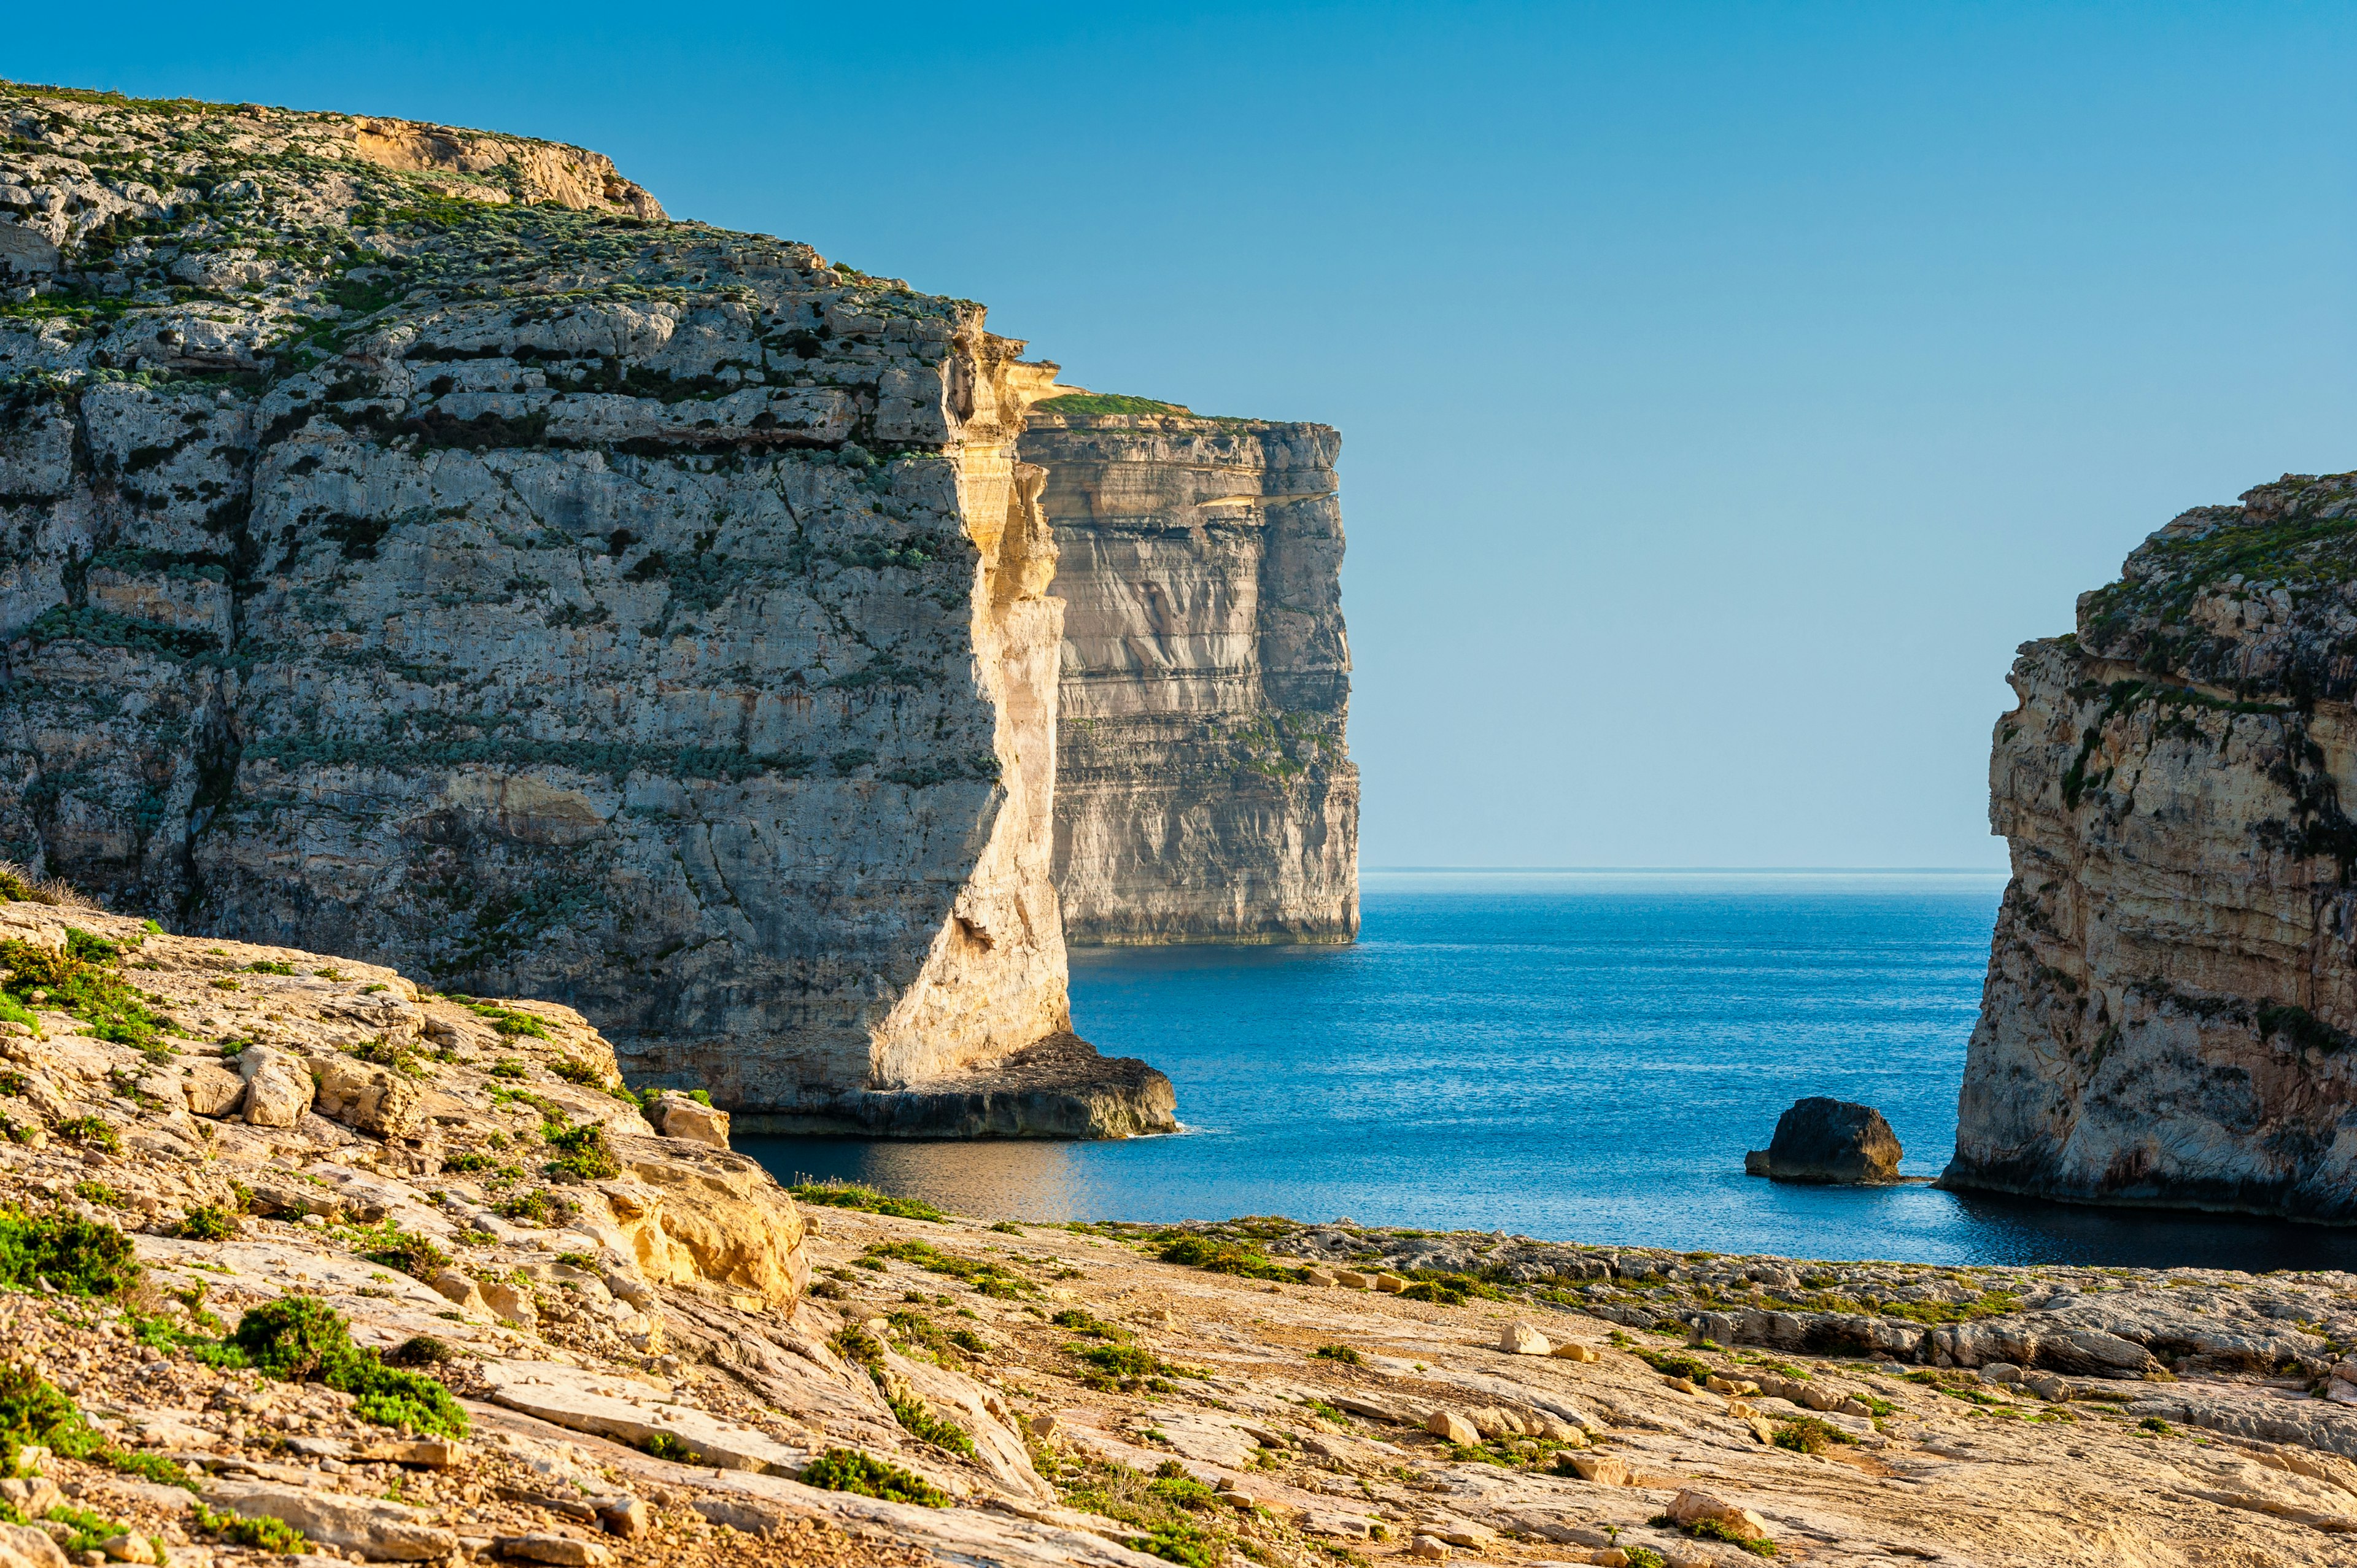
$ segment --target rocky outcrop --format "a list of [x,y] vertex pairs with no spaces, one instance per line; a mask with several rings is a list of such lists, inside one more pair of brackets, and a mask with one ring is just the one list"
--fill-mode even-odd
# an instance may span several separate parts
[[2346,811],[2357,755],[2357,475],[2287,478],[2247,492],[2238,506],[2196,508],[2154,534],[2128,557],[2120,582],[2081,597],[2075,634],[2025,644],[2009,677],[2020,704],[1997,722],[1991,765],[1992,827],[2008,839],[2013,872],[1996,926],[1981,1015],[1970,1043],[1948,1185],[2093,1202],[2194,1207],[2340,1220],[2357,1219],[2357,831]]
[[1055,875],[1070,940],[1090,943],[1350,941],[1357,932],[1357,771],[1345,748],[1350,664],[1338,591],[1343,541],[1334,471],[1340,436],[1325,425],[1201,417],[1146,400],[1072,393],[1034,405],[1019,451],[1047,474],[1040,501],[1055,532],[1060,564],[1054,590],[1065,602],[1055,825]]
[[1896,1182],[1902,1148],[1885,1118],[1872,1107],[1821,1097],[1800,1100],[1779,1118],[1769,1149],[1746,1153],[1746,1174],[1801,1184],[1863,1185]]
[[738,1111],[901,1124],[910,1089],[974,1075],[1071,1027],[1051,854],[1059,611],[1038,472],[1016,457],[1025,403],[1050,378],[985,328],[982,308],[832,265],[805,245],[676,222],[594,153],[441,126],[4,90],[0,204],[60,260],[18,285],[0,328],[0,521],[13,546],[0,564],[0,853],[196,929],[370,956],[469,993],[558,997],[598,1021],[636,1081],[703,1090]]

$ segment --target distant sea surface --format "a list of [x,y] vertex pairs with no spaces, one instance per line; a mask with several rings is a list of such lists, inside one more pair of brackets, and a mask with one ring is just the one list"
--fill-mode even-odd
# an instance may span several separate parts
[[1903,1143],[1907,1175],[1937,1176],[1953,1149],[1957,1090],[2004,877],[1983,874],[1394,873],[1363,876],[1361,940],[1351,948],[1074,949],[1071,983],[1076,1028],[1107,1054],[1144,1057],[1175,1080],[1183,1134],[1103,1144],[897,1142],[814,1138],[744,1139],[740,1146],[780,1176],[839,1176],[994,1219],[1167,1220],[1263,1214],[1433,1229],[1501,1230],[1550,1239],[1834,1259],[2357,1269],[2357,1232],[2243,1218],[2120,1210],[1951,1195],[1922,1187],[1840,1190],[1784,1186],[1742,1176],[1744,1151],[1766,1146],[1779,1114],[1798,1097],[1825,1094],[1881,1109]]

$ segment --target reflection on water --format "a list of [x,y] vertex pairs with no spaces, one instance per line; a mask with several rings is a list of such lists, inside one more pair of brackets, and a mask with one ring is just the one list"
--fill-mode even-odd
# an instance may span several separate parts
[[1857,1191],[1784,1187],[1741,1176],[1743,1150],[1764,1145],[1781,1111],[1803,1094],[1832,1094],[1880,1107],[1905,1144],[1909,1174],[1936,1175],[1953,1144],[1955,1092],[2002,880],[1994,876],[1589,875],[1368,876],[1358,947],[1076,950],[1072,984],[1078,1027],[1110,1053],[1143,1055],[1174,1078],[1186,1135],[1098,1144],[927,1143],[748,1137],[738,1145],[779,1176],[839,1176],[990,1218],[1174,1219],[1256,1213],[1807,1257],[2275,1268],[2357,1267],[2357,1232],[2241,1219],[2102,1209],[1944,1194],[1921,1186]]

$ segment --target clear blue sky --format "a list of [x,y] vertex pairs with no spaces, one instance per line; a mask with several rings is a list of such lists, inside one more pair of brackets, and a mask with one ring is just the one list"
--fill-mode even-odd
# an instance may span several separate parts
[[2283,473],[2356,467],[2349,59],[2357,59],[2357,10],[2344,5],[947,6],[619,5],[28,7],[9,21],[0,74],[29,80],[431,118],[578,142],[606,151],[681,216],[801,238],[853,264],[990,304],[993,322],[1092,387],[1340,426],[1367,865],[1997,865],[1985,815],[1986,746],[2015,643],[2069,628],[2073,599],[2170,515]]

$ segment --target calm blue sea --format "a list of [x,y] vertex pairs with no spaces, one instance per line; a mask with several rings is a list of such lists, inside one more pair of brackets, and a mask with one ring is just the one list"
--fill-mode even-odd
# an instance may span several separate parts
[[1845,1191],[1779,1186],[1741,1175],[1744,1151],[1765,1146],[1781,1110],[1806,1094],[1861,1101],[1881,1109],[1904,1144],[1906,1173],[1936,1176],[1953,1146],[1956,1091],[2004,878],[1980,874],[1398,873],[1364,876],[1362,940],[1353,948],[1075,950],[1071,973],[1076,1027],[1107,1053],[1145,1057],[1175,1080],[1183,1135],[1098,1144],[900,1143],[835,1139],[746,1139],[742,1146],[779,1174],[846,1176],[966,1213],[1012,1218],[1168,1219],[1259,1214],[1809,1257],[2277,1267],[2357,1267],[2357,1233],[2244,1219],[2141,1213],[1958,1197],[1920,1187]]

